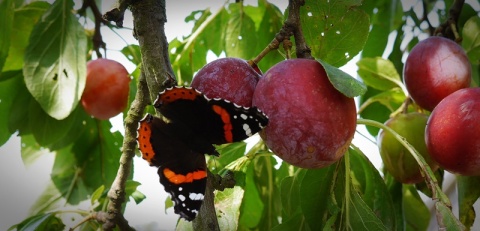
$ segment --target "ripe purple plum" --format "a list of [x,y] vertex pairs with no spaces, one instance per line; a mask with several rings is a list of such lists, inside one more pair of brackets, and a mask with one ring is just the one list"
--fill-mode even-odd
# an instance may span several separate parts
[[257,72],[253,67],[249,65],[247,61],[237,58],[221,58],[209,63],[200,69],[192,81],[191,86],[200,91],[210,98],[222,98],[230,101],[242,106],[248,107],[252,107],[252,99],[255,88],[261,76]]
[[339,160],[347,150],[355,132],[357,118],[354,99],[346,97],[331,84],[323,67],[318,61],[307,59],[289,59],[281,62],[270,68],[259,81],[253,97],[253,103],[269,117],[269,123],[260,134],[270,149],[283,160],[293,165],[304,168],[318,168],[325,167]]
[[436,36],[432,36],[420,42],[413,48],[408,56],[404,66],[404,82],[411,97],[419,106],[427,110],[432,111],[441,100],[452,93],[460,89],[469,87],[471,82],[471,66],[465,53],[461,46],[449,39]]
[[434,161],[436,161],[440,167],[450,172],[469,176],[480,175],[480,88],[467,88],[456,91],[442,100],[432,112],[428,121],[426,129],[426,142],[429,153]]

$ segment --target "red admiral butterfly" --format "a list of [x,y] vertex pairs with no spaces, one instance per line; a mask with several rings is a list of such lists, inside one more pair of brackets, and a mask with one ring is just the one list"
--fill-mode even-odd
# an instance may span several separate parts
[[175,204],[174,211],[189,222],[195,218],[202,204],[206,185],[207,174],[206,163],[204,154],[219,155],[212,144],[222,144],[240,141],[245,139],[259,131],[268,124],[268,117],[255,107],[248,108],[240,106],[226,100],[216,98],[211,100],[195,89],[184,87],[176,87],[167,89],[159,94],[153,105],[168,121],[147,114],[139,123],[137,140],[143,159],[147,160],[151,166],[159,167],[158,171],[160,182],[171,196]]

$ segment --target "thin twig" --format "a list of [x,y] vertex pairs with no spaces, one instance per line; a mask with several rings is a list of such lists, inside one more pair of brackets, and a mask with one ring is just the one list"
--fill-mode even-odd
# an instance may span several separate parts
[[311,50],[307,44],[303,35],[301,23],[300,18],[300,7],[305,4],[305,0],[289,0],[288,13],[289,11],[288,18],[285,22],[285,26],[292,29],[293,34],[295,39],[296,53],[297,58],[304,58],[313,59],[311,54]]
[[82,6],[77,12],[81,15],[85,15],[86,9],[89,8],[92,10],[94,16],[95,22],[94,32],[92,40],[93,42],[93,49],[95,50],[97,57],[101,58],[102,56],[100,49],[102,49],[106,52],[106,43],[103,41],[102,36],[100,30],[102,24],[108,24],[108,22],[104,20],[100,11],[95,1],[96,0],[84,0]]
[[144,113],[144,109],[150,102],[146,80],[145,76],[142,69],[139,79],[138,87],[134,101],[132,103],[125,120],[125,135],[122,148],[123,152],[120,161],[120,165],[115,179],[108,193],[108,195],[110,202],[107,209],[108,215],[107,219],[103,227],[106,230],[112,230],[117,224],[121,230],[132,230],[123,216],[122,211],[122,206],[126,199],[125,196],[125,188],[127,179],[131,172],[133,157],[135,156],[136,142],[136,133],[138,121],[139,121]]
[[114,21],[118,27],[123,27],[123,25],[124,15],[127,8],[132,4],[132,0],[119,0],[118,3],[118,7],[115,8],[107,12],[103,15],[103,18],[108,21]]
[[464,4],[465,0],[455,0],[449,10],[449,16],[447,20],[443,23],[436,29],[434,34],[438,36],[442,36],[453,40],[457,42],[458,44],[462,40],[458,32],[457,27],[457,23],[462,9]]
[[305,0],[289,0],[289,4],[287,8],[289,13],[287,19],[280,30],[275,36],[275,37],[259,55],[249,62],[252,62],[258,64],[263,57],[271,51],[279,48],[281,43],[282,45],[283,43],[287,58],[290,58],[290,54],[291,44],[290,37],[294,36],[295,39],[296,53],[297,58],[305,58],[314,59],[311,55],[311,50],[306,43],[302,30],[300,18],[300,7],[305,4]]

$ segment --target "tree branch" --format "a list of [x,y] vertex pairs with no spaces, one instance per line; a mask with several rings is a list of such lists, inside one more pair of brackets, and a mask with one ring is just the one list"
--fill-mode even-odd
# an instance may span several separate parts
[[193,230],[201,230],[220,231],[220,230],[214,204],[214,189],[222,191],[226,188],[233,188],[235,185],[235,181],[233,176],[233,172],[229,172],[223,177],[217,174],[213,174],[208,170],[207,185],[204,199],[199,213],[197,217],[193,222]]
[[458,32],[457,27],[457,22],[464,4],[465,0],[455,0],[449,10],[449,16],[447,20],[438,27],[435,31],[435,35],[440,36],[442,36],[453,40],[457,42],[458,44],[462,40]]
[[136,135],[138,123],[144,113],[144,109],[150,102],[146,80],[144,72],[142,71],[139,78],[138,87],[134,101],[132,103],[125,120],[125,135],[122,148],[123,152],[120,161],[120,165],[115,179],[108,193],[108,196],[110,200],[107,210],[108,215],[106,221],[102,227],[106,230],[112,230],[117,224],[121,231],[122,230],[133,230],[123,216],[122,211],[122,204],[126,201],[125,192],[126,182],[131,172],[133,156],[134,158],[137,144],[136,139]]
[[174,73],[169,59],[168,42],[164,32],[165,27],[164,26],[167,20],[166,15],[165,0],[144,0],[133,3],[131,7],[134,23],[134,37],[138,39],[141,53],[142,55],[142,66],[146,76],[146,80],[149,88],[150,99],[152,100],[156,99],[157,95],[163,88],[175,85],[175,80],[173,79]]
[[280,30],[275,36],[275,37],[259,55],[253,59],[249,61],[250,65],[257,64],[260,62],[263,57],[271,51],[279,48],[280,44],[284,44],[284,48],[287,53],[287,58],[291,58],[289,52],[292,45],[290,38],[293,35],[295,39],[296,53],[297,58],[303,58],[314,59],[311,55],[311,50],[306,43],[302,30],[300,18],[300,7],[305,4],[305,0],[289,0],[288,11],[288,17]]
[[303,35],[301,23],[300,18],[300,7],[305,4],[305,0],[289,0],[288,10],[289,14],[288,13],[288,18],[285,22],[285,26],[292,29],[291,30],[293,33],[295,40],[296,52],[297,58],[303,58],[314,59],[311,55],[311,50],[306,43],[305,39]]
[[102,38],[101,32],[100,31],[101,25],[102,23],[106,24],[109,22],[104,20],[100,11],[95,1],[96,0],[84,0],[82,7],[77,12],[81,15],[85,15],[86,9],[89,8],[92,10],[94,16],[95,22],[94,32],[92,41],[93,43],[93,49],[95,50],[97,57],[101,58],[102,56],[100,49],[104,49],[105,52],[106,50],[106,45]]
[[131,5],[132,1],[133,0],[119,0],[118,3],[118,7],[115,8],[107,12],[103,15],[103,18],[108,21],[114,21],[118,27],[123,27],[124,14],[126,9]]
[[122,206],[125,201],[125,188],[127,179],[131,172],[132,164],[132,160],[135,154],[136,146],[136,133],[138,122],[144,114],[144,108],[154,100],[161,88],[165,88],[167,84],[173,84],[171,80],[173,75],[168,54],[168,44],[164,31],[164,25],[166,21],[165,0],[146,0],[135,2],[128,0],[120,0],[119,7],[106,13],[103,17],[110,20],[114,20],[120,27],[123,22],[123,16],[126,9],[130,4],[134,22],[134,36],[138,39],[142,57],[142,71],[139,80],[137,93],[125,120],[125,135],[122,148],[123,152],[120,161],[120,166],[116,177],[108,193],[110,201],[107,209],[108,217],[103,226],[104,230],[113,230],[117,225],[120,230],[134,230],[128,224],[122,213]]

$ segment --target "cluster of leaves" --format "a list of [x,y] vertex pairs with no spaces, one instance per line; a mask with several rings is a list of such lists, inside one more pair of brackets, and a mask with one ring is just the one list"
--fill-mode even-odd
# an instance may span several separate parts
[[[89,117],[79,103],[85,83],[88,51],[92,46],[88,33],[73,12],[73,1],[61,0],[50,3],[39,1],[28,3],[7,0],[1,2],[0,22],[2,29],[2,36],[0,48],[0,90],[0,145],[5,144],[13,134],[20,136],[22,145],[21,153],[24,163],[28,165],[34,162],[39,157],[48,153],[56,156],[51,172],[51,181],[31,209],[31,217],[18,225],[17,229],[29,229],[33,226],[44,227],[47,231],[54,227],[58,231],[63,224],[59,218],[62,214],[60,209],[66,205],[75,206],[88,199],[91,201],[90,211],[100,211],[105,209],[107,203],[106,194],[117,173],[123,137],[119,131],[111,133],[112,127],[111,121],[102,121]],[[135,189],[139,182],[129,181],[127,185],[129,195],[139,203],[145,197]],[[77,210],[80,215],[89,212]],[[132,94],[136,88],[132,85]]]
[[[0,114],[0,146],[16,133],[22,138],[22,157],[27,164],[48,151],[56,154],[51,183],[33,207],[31,217],[17,225],[17,229],[37,228],[43,230],[64,226],[58,215],[65,204],[74,206],[87,199],[91,201],[91,211],[104,211],[107,203],[106,193],[117,173],[122,135],[118,132],[112,133],[110,121],[100,121],[87,116],[78,103],[85,81],[85,64],[92,46],[87,34],[74,15],[72,0],[58,0],[53,3],[35,2],[24,4],[19,1],[5,0],[0,2],[0,26],[3,30],[0,41],[0,111],[5,112]],[[280,161],[260,142],[247,151],[245,142],[219,146],[220,158],[208,159],[211,172],[223,174],[228,170],[235,172],[236,187],[216,193],[215,201],[220,227],[226,230],[345,230],[424,230],[429,226],[430,214],[420,197],[418,189],[429,195],[425,185],[402,185],[385,173],[383,177],[357,147],[351,147],[343,159],[326,168],[314,170],[300,169]],[[400,1],[345,1],[331,0],[327,1],[307,1],[301,9],[301,25],[307,44],[312,48],[312,55],[335,68],[342,66],[361,52],[358,74],[369,89],[361,98],[360,117],[383,123],[407,98],[401,78],[403,66],[402,58],[429,29],[426,14],[436,15],[440,22],[445,21],[448,9],[454,0],[424,2],[425,11],[420,16],[413,8],[403,9]],[[282,26],[287,14],[265,0],[259,0],[256,7],[237,3],[227,4],[215,13],[208,9],[193,12],[185,21],[194,23],[191,35],[170,42],[170,59],[179,84],[188,84],[196,71],[206,64],[207,53],[250,59],[256,56],[270,43]],[[480,18],[469,4],[465,4],[458,22],[458,28],[464,40],[462,44],[472,63],[475,85],[479,83],[480,44],[476,38],[480,32]],[[460,220],[469,228],[475,218],[472,207],[480,192],[475,186],[479,178],[461,177],[459,181]],[[283,59],[286,51],[281,49],[265,56],[259,64],[260,69],[266,70]],[[129,45],[122,51],[133,63],[140,64],[139,46]],[[138,203],[145,197],[135,189],[139,182],[127,181],[127,195]],[[191,229],[191,224],[182,220],[177,227],[182,230]],[[91,221],[84,229],[97,228],[99,224]],[[378,128],[369,127],[369,132],[375,137],[378,132]],[[131,96],[136,89],[136,81],[132,81]],[[443,2],[446,8],[438,8],[438,2]],[[386,45],[394,34],[391,47]],[[441,170],[436,177],[441,180]]]

